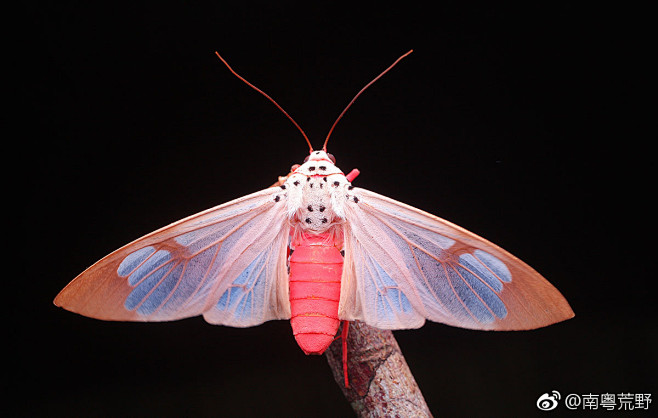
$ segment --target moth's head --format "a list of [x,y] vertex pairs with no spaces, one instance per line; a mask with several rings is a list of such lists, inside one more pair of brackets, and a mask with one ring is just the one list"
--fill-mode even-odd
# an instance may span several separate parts
[[334,156],[331,154],[324,151],[311,151],[311,153],[305,158],[304,163],[308,162],[309,161],[326,161],[330,162],[335,165],[336,161]]

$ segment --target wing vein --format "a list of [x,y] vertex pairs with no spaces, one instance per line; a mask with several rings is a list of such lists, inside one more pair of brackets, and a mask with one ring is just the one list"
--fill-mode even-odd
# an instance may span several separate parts
[[[147,273],[133,286],[131,287],[136,288],[142,283],[146,280],[154,273],[171,263],[174,260],[167,260],[160,265],[155,268]],[[129,275],[127,278],[130,277]]]
[[424,272],[416,255],[413,250],[411,243],[407,243],[410,249],[410,251],[413,257],[419,272],[421,276],[422,276],[426,286],[430,293],[434,298],[441,306],[444,310],[445,314],[446,313],[450,312],[435,292],[430,284],[428,279]]
[[182,281],[188,266],[190,259],[187,259],[184,263],[183,269],[176,283],[169,293],[152,313],[153,315],[157,314],[160,309],[166,304],[176,291],[179,285]]
[[477,323],[477,320],[473,314],[463,301],[459,296],[455,289],[449,274],[447,270],[447,266],[443,263],[442,263],[446,276],[446,278],[449,284],[452,291],[456,298],[472,319],[476,321]]
[[453,266],[452,266],[454,270],[461,279],[462,281],[470,290],[482,303],[492,314],[495,319],[496,315],[488,305],[481,297],[478,292],[475,291],[462,275],[459,271],[458,269]]
[[418,249],[426,254],[438,262],[443,264],[444,262],[419,245],[415,243],[410,240],[394,226],[393,226],[388,222],[379,216],[375,214],[374,216],[383,223],[387,226],[401,238],[410,245]]
[[[191,254],[190,257],[191,258],[201,253],[216,244],[222,242],[232,235],[236,231],[238,230],[261,214],[266,209],[262,209],[259,211],[254,211],[254,214],[246,219],[226,233],[220,238],[211,242],[197,251]],[[213,233],[211,231],[207,234],[199,238],[201,238],[209,236]],[[184,235],[185,233],[181,234],[176,236]],[[200,241],[201,239],[196,240]]]
[[[125,277],[127,279],[134,273],[145,263],[155,255],[159,250],[160,249],[154,247],[154,251],[148,256],[126,275],[121,277]],[[146,246],[141,249],[148,247]]]
[[[217,257],[221,249],[222,243],[216,243],[217,248],[213,256],[203,277],[199,282],[199,283],[195,289],[188,297],[185,301],[182,306],[186,306],[196,296],[200,290],[205,284],[206,280],[208,279],[209,273],[215,263]],[[207,309],[207,302],[205,307],[204,305],[204,311]]]
[[[163,276],[141,299],[139,303],[135,306],[134,310],[138,310],[141,306],[152,294],[159,286],[180,263],[180,261],[176,261],[178,262],[170,263],[173,265],[169,269]],[[166,264],[160,267],[160,268],[164,267]],[[148,274],[150,275],[152,273],[152,272]]]
[[267,264],[267,259],[266,262],[262,264],[260,268],[257,273],[251,272],[250,277],[255,277],[255,280],[250,284],[248,288],[248,292],[245,293],[245,297],[247,297],[247,295],[251,295],[250,301],[251,311],[253,314],[254,302],[254,289],[260,279],[260,277],[264,269],[266,268]]
[[[389,213],[382,210],[364,201],[363,203],[369,207],[370,207],[373,212],[383,213],[390,217],[394,218],[402,222],[409,222],[409,220],[394,213]],[[449,235],[444,231],[439,228],[433,228],[429,226],[420,223],[418,224],[413,224],[423,229],[441,235]],[[458,240],[458,238],[450,235],[449,239],[450,238],[454,240]],[[429,215],[432,216],[434,215]]]
[[[250,244],[246,246],[240,255],[241,257],[248,250],[253,247],[255,242],[259,242],[262,235],[269,231],[271,227],[271,222],[263,228],[258,236],[252,240],[251,240]],[[237,261],[239,257],[235,257],[226,265],[224,269],[228,271],[234,266]],[[220,282],[214,284],[211,289],[211,294],[217,291],[218,286],[219,288]],[[279,241],[278,235],[274,240],[274,242]],[[207,309],[209,308],[208,303],[205,308]]]
[[[460,267],[472,274],[475,277],[483,284],[496,294],[498,294],[498,292],[490,285],[484,280],[480,277],[480,275],[472,271],[472,270],[460,263],[457,263]],[[501,281],[501,283],[505,283],[503,282]]]
[[[252,210],[247,210],[249,211],[244,211],[240,212],[240,211],[232,215],[224,217],[217,217],[217,219],[207,223],[204,223],[202,227],[206,227],[215,225],[221,223],[223,223],[236,217],[242,216],[246,213],[250,212]],[[197,219],[202,217],[208,213],[202,212],[195,215],[188,219],[184,219],[181,221],[193,221]],[[264,196],[254,196],[251,198],[259,199]],[[263,193],[263,195],[269,196],[275,192],[269,193]],[[256,208],[261,208],[265,205],[259,205],[261,206],[256,206]],[[261,193],[270,190],[268,189],[264,189]],[[209,209],[210,212],[214,209]],[[213,208],[216,210],[219,208]]]

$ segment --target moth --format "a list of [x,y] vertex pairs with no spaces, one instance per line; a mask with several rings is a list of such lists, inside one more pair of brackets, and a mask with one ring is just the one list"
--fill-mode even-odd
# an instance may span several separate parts
[[56,306],[93,318],[116,321],[167,321],[202,315],[208,323],[247,328],[271,320],[290,319],[294,337],[305,354],[322,354],[333,341],[341,321],[361,321],[381,329],[419,328],[428,320],[465,328],[485,330],[526,330],[545,326],[573,317],[573,312],[562,294],[530,266],[495,244],[439,217],[351,184],[358,171],[345,175],[325,146],[337,122],[361,93],[412,51],[408,51],[358,93],[334,123],[321,150],[314,150],[302,129],[274,100],[240,76],[217,54],[232,73],[273,102],[302,132],[311,150],[307,158],[276,185],[191,216],[135,240],[98,261],[69,283],[53,300]]

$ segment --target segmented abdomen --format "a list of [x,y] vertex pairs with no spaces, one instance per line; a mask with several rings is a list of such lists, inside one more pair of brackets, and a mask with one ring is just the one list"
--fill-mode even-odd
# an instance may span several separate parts
[[289,282],[291,313],[291,324],[295,338],[299,345],[306,354],[322,354],[332,342],[339,326],[338,312],[343,258],[337,248],[327,238],[324,234],[307,237],[295,247],[294,251],[290,258],[290,267]]

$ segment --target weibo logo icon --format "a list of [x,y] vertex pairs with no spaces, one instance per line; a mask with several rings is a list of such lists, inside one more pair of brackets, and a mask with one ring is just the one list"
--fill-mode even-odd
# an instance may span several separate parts
[[554,390],[550,393],[545,393],[539,397],[536,404],[538,409],[545,411],[550,411],[556,408],[558,404],[558,400],[560,400],[561,396],[559,392]]

